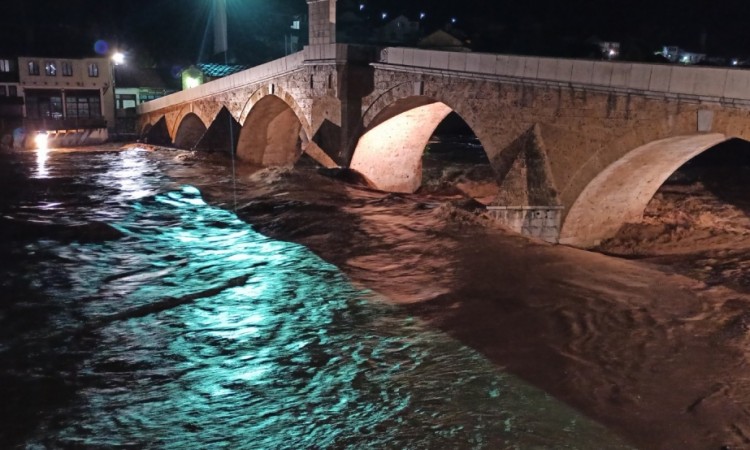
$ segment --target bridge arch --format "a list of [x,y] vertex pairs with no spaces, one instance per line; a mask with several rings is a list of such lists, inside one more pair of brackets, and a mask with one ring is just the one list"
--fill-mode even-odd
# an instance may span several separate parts
[[173,144],[169,133],[166,116],[161,115],[155,122],[147,124],[144,128],[144,131],[142,137],[145,143],[154,144],[152,145],[169,146]]
[[[354,151],[350,167],[363,175],[372,186],[385,191],[410,193],[416,191],[422,185],[422,159],[425,148],[438,127],[449,114],[454,112],[465,121],[464,116],[446,103],[427,96],[411,96],[399,99],[384,107],[371,118],[365,131],[359,140]],[[466,123],[474,132],[474,127],[467,122]]]
[[175,132],[174,145],[179,148],[187,149],[191,149],[198,143],[201,138],[207,131],[207,127],[196,113],[187,113],[182,119]]
[[282,166],[294,164],[302,154],[304,144],[310,141],[310,127],[304,115],[292,95],[272,85],[258,90],[251,96],[241,114],[240,120],[242,124],[237,145],[237,157],[251,164],[265,166]]
[[581,247],[590,247],[607,238],[613,237],[625,223],[639,220],[649,202],[664,182],[684,164],[698,155],[727,140],[724,134],[713,133],[709,134],[685,135],[658,140],[638,147],[608,166],[589,183],[575,201],[565,218],[560,234],[560,243]]

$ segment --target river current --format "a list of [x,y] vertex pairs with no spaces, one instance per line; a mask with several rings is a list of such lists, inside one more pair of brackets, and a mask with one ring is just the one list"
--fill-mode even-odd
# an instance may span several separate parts
[[[287,207],[285,191],[266,192],[268,197],[281,199],[237,205],[230,168],[210,160],[185,162],[177,152],[130,150],[3,154],[0,265],[0,448],[34,449],[629,449],[615,434],[541,390],[530,385],[388,299],[353,282],[338,269],[303,246],[266,237],[234,212],[255,209],[270,217]],[[351,265],[366,266],[374,261],[350,258]],[[368,211],[376,215],[381,203],[373,204]],[[418,292],[440,287],[419,285]],[[199,176],[200,189],[189,181]],[[328,214],[323,209],[308,214]]]

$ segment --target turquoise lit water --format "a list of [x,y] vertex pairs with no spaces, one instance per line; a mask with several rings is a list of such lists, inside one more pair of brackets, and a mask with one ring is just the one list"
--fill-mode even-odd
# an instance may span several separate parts
[[[10,212],[28,219],[38,213],[46,220],[77,224],[104,221],[123,234],[121,238],[102,240],[49,238],[44,235],[3,248],[6,267],[1,286],[10,294],[0,313],[1,343],[3,394],[12,398],[1,413],[15,425],[5,429],[5,438],[22,448],[161,449],[614,449],[628,448],[606,430],[546,394],[499,370],[477,353],[352,284],[337,270],[300,245],[273,240],[256,232],[233,213],[204,203],[199,191],[190,186],[175,186],[159,169],[167,161],[141,151],[58,156],[57,165],[46,165],[44,176],[55,178],[55,168],[77,171],[65,174],[69,189],[46,195],[37,209],[22,201]],[[46,395],[29,395],[41,388]]]

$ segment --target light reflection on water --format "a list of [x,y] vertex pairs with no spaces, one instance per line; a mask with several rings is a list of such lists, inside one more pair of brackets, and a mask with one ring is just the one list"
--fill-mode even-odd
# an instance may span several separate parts
[[[96,244],[41,242],[28,245],[27,250],[52,256],[38,263],[38,276],[55,273],[41,288],[65,310],[49,324],[58,335],[73,337],[80,326],[96,318],[104,324],[85,339],[89,347],[71,375],[76,391],[73,402],[45,414],[26,448],[282,449],[329,448],[376,449],[493,448],[522,449],[597,448],[626,448],[611,434],[545,394],[496,369],[476,353],[358,289],[337,270],[300,246],[260,236],[232,213],[205,204],[196,189],[188,187],[124,204],[115,225],[126,237]],[[246,283],[157,313],[131,318],[127,313],[143,306],[200,292],[240,276],[248,276]],[[157,186],[120,183],[124,199]],[[34,345],[45,330],[37,330],[22,338]],[[58,352],[69,351],[69,339],[62,339]],[[129,167],[107,156],[111,168]]]

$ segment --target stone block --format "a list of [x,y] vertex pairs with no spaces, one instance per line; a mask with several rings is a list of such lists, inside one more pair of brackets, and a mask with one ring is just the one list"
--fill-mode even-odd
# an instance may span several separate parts
[[698,96],[721,97],[723,93],[726,82],[728,69],[710,68],[702,67],[694,69],[695,76],[694,79],[693,94]]
[[558,60],[550,58],[540,58],[538,64],[537,79],[544,80],[557,80],[557,76]]
[[738,70],[727,70],[727,74],[725,86],[723,92],[723,97],[728,98],[732,98],[750,100],[750,71]]
[[466,53],[456,52],[450,52],[449,55],[448,69],[452,71],[456,71],[465,72],[466,70]]
[[569,83],[571,81],[573,66],[573,60],[567,59],[556,59],[557,65],[554,80],[565,83]]
[[434,51],[430,51],[430,63],[429,67],[433,69],[437,69],[442,70],[448,69],[449,61],[449,53],[447,52]]
[[404,57],[404,48],[399,48],[393,47],[388,49],[388,63],[391,64],[403,65]]
[[651,68],[654,66],[643,64],[632,64],[626,87],[630,89],[643,90],[648,90],[651,76]]
[[661,65],[653,65],[651,68],[651,74],[648,89],[652,91],[661,92],[669,92],[671,79],[673,70],[673,66]]
[[525,69],[525,57],[513,56],[509,56],[508,61],[507,67],[507,71],[506,75],[513,77],[523,77]]
[[[510,61],[511,57],[507,55],[497,55],[497,57],[491,59],[487,57],[487,63],[488,65],[492,64],[494,69],[494,73],[499,76],[511,76],[510,65]],[[493,55],[486,55],[489,56],[495,56]],[[492,71],[487,73],[493,73]]]
[[630,76],[630,72],[632,69],[633,64],[623,63],[612,63],[612,75],[609,80],[609,86],[615,88],[625,88],[628,84],[628,79]]
[[466,64],[465,71],[473,73],[480,73],[480,67],[481,55],[476,53],[468,53],[466,56]]
[[696,71],[690,67],[679,66],[672,68],[671,73],[668,91],[675,94],[692,94],[694,90]]
[[415,50],[410,48],[406,48],[404,49],[403,50],[403,59],[402,63],[407,66],[411,66],[415,65]]
[[431,52],[424,50],[413,50],[414,55],[413,60],[413,65],[416,67],[423,67],[427,68],[430,67],[430,58]]
[[523,77],[531,79],[537,79],[538,75],[539,67],[539,62],[540,58],[534,57],[526,57],[524,62],[524,66]]
[[571,83],[584,84],[590,84],[592,76],[594,61],[575,60],[573,64],[571,79]]
[[593,67],[591,83],[597,86],[602,86],[609,87],[611,83],[612,75],[614,68],[614,64],[610,62],[596,62]]

